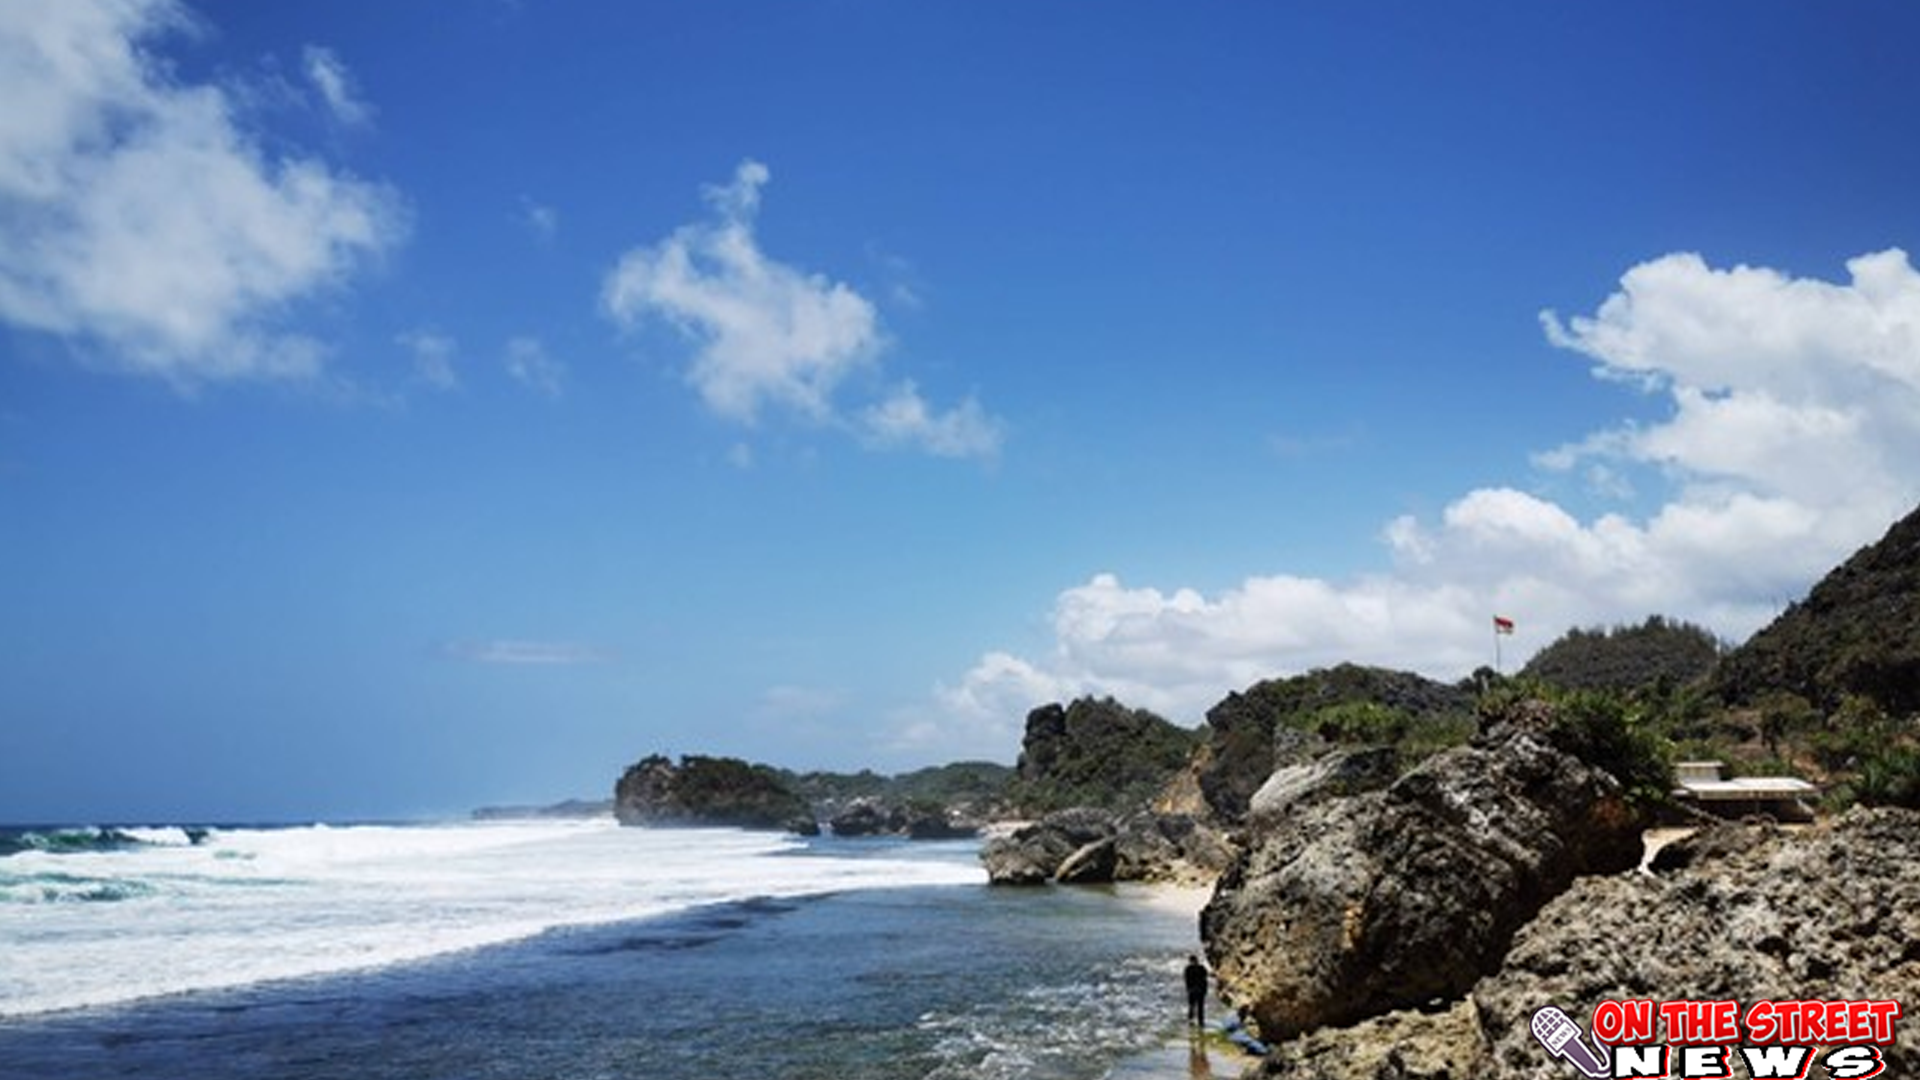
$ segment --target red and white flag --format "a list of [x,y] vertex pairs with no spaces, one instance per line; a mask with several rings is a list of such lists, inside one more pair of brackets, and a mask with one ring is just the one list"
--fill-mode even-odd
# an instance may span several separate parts
[[1510,635],[1514,632],[1515,624],[1513,620],[1506,617],[1495,615],[1493,619],[1494,633],[1504,635]]

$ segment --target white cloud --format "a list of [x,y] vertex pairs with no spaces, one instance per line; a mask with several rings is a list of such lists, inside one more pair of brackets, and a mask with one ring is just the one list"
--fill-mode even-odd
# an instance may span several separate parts
[[848,285],[770,258],[760,249],[753,227],[770,173],[764,165],[750,160],[740,163],[731,183],[703,190],[714,218],[681,227],[660,242],[628,251],[606,278],[601,298],[604,311],[622,327],[633,328],[652,318],[668,323],[695,346],[687,379],[712,411],[725,418],[750,425],[775,408],[824,426],[846,424],[876,445],[906,445],[949,456],[972,456],[998,448],[998,427],[972,399],[948,413],[935,413],[910,385],[845,422],[837,397],[852,375],[877,369],[886,341],[874,304]]
[[430,329],[420,329],[399,335],[395,341],[408,350],[413,359],[414,379],[433,389],[445,391],[456,389],[460,384],[453,362],[458,349],[454,338]]
[[508,639],[451,642],[441,647],[442,654],[452,658],[480,664],[514,666],[570,666],[605,663],[610,659],[607,653],[596,647],[575,642]]
[[180,85],[144,48],[156,38],[191,27],[182,8],[165,0],[68,0],[54,4],[10,3],[0,10],[0,170],[0,318],[79,343],[94,362],[192,385],[216,379],[310,377],[321,368],[324,351],[317,342],[280,327],[290,304],[343,283],[354,269],[397,243],[404,229],[399,201],[389,190],[337,173],[315,159],[272,155],[238,125],[231,96],[215,85]]
[[1541,316],[1550,340],[1599,361],[1598,375],[1631,381],[1669,397],[1674,411],[1665,424],[1605,430],[1547,455],[1547,463],[1564,465],[1588,459],[1662,466],[1675,472],[1694,488],[1681,496],[1690,505],[1742,492],[1848,518],[1840,534],[1858,536],[1862,521],[1888,521],[1913,505],[1912,463],[1920,454],[1920,279],[1903,251],[1891,250],[1852,259],[1848,284],[1794,278],[1767,268],[1712,269],[1698,255],[1672,255],[1634,267],[1594,316],[1562,321],[1551,312]]
[[506,346],[504,363],[509,375],[522,384],[537,391],[551,399],[557,399],[563,395],[567,370],[565,364],[551,357],[542,342],[537,338],[521,336],[511,339]]
[[354,78],[341,60],[330,49],[309,45],[303,51],[303,64],[305,72],[319,94],[330,115],[339,123],[349,126],[359,126],[371,121],[372,108],[360,98]]
[[864,410],[860,418],[861,429],[870,440],[883,446],[914,446],[938,456],[957,458],[996,456],[1000,448],[1002,436],[999,422],[987,415],[974,398],[968,397],[958,406],[944,413],[937,413],[921,396],[913,383],[907,382],[896,388],[890,396]]
[[1061,592],[1053,603],[1050,652],[1029,658],[991,651],[953,685],[937,687],[934,713],[902,725],[902,739],[929,744],[945,739],[1004,756],[1017,743],[1019,719],[1036,703],[1105,692],[1190,723],[1227,692],[1262,678],[1353,660],[1456,678],[1492,660],[1491,616],[1515,617],[1519,633],[1503,642],[1510,669],[1570,627],[1641,619],[1656,612],[1698,622],[1733,640],[1741,640],[1920,499],[1920,276],[1899,251],[1853,259],[1846,285],[1797,278],[1767,269],[1714,270],[1695,255],[1668,256],[1631,269],[1593,317],[1541,317],[1550,341],[1600,362],[1596,374],[1666,397],[1670,412],[1663,422],[1598,431],[1535,457],[1547,469],[1577,468],[1618,489],[1628,483],[1624,469],[1651,469],[1668,485],[1667,501],[1638,519],[1616,512],[1585,521],[1554,502],[1510,487],[1484,488],[1459,496],[1433,522],[1402,516],[1382,528],[1385,569],[1341,582],[1279,574],[1252,576],[1216,595],[1130,586],[1105,573]]
[[871,361],[882,340],[873,306],[848,286],[767,258],[758,247],[752,224],[769,171],[757,161],[739,165],[733,183],[704,191],[717,221],[684,226],[656,245],[629,250],[606,280],[602,296],[606,311],[625,326],[652,315],[666,320],[699,345],[688,379],[717,414],[751,423],[768,404],[782,405],[818,420],[829,415],[831,393],[848,374]]
[[523,196],[521,200],[522,218],[526,226],[536,239],[542,243],[551,243],[557,235],[560,223],[560,216],[557,209]]

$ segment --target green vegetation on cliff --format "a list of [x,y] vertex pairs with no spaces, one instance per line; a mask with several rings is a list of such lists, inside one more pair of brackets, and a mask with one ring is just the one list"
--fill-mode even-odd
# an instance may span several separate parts
[[1673,787],[1672,764],[1675,754],[1674,729],[1677,717],[1668,709],[1671,699],[1658,692],[1562,688],[1531,680],[1496,680],[1481,695],[1476,706],[1483,728],[1509,725],[1537,732],[1551,745],[1614,777],[1626,794],[1628,805],[1647,816],[1669,801]]
[[630,766],[616,783],[614,813],[624,825],[695,826],[726,826],[811,832],[817,829],[808,802],[786,787],[775,769],[733,758],[684,755],[677,766],[665,755],[653,754]]
[[1466,686],[1441,684],[1412,673],[1346,664],[1288,678],[1264,681],[1228,696],[1207,713],[1207,749],[1198,767],[1200,790],[1210,810],[1224,821],[1236,821],[1246,812],[1250,799],[1277,766],[1298,763],[1336,745],[1394,745],[1407,766],[1442,748],[1465,740],[1474,731],[1473,694]]
[[1200,733],[1179,727],[1149,711],[1129,708],[1110,698],[1080,698],[1067,705],[1048,704],[1028,713],[1022,751],[1016,773],[1008,789],[1009,801],[1022,813],[1038,815],[1075,806],[1122,811],[1143,810],[1187,764],[1200,741]]
[[885,777],[868,769],[857,773],[813,772],[797,773],[781,770],[780,778],[791,790],[816,804],[842,802],[863,798],[899,803],[937,803],[950,806],[994,807],[1003,801],[1015,770],[1007,765],[983,761],[962,761]]
[[1700,680],[1712,671],[1722,652],[1721,642],[1705,628],[1655,615],[1637,626],[1572,630],[1536,654],[1520,672],[1520,677],[1569,689],[1630,690],[1658,686],[1683,686]]
[[1820,581],[1803,601],[1795,604],[1722,661],[1711,683],[1728,704],[1752,705],[1770,694],[1791,693],[1823,712],[1837,711],[1848,694],[1863,698],[1893,716],[1908,717],[1920,711],[1920,513],[1919,509],[1894,525],[1881,540],[1863,549]]

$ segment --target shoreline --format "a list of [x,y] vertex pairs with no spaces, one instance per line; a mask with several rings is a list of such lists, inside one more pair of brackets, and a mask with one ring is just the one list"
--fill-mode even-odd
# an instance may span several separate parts
[[[1186,1032],[1169,1038],[1164,1046],[1123,1058],[1108,1071],[1104,1080],[1241,1080],[1255,1071],[1263,1059],[1245,1054],[1222,1040],[1212,1028],[1203,1033]],[[1199,951],[1197,918],[1213,894],[1214,884],[1169,883],[1139,883],[1116,886],[1117,892],[1131,901],[1173,915],[1186,915],[1195,922],[1193,949]],[[1700,825],[1649,828],[1643,832],[1645,850],[1637,872],[1646,873],[1655,855],[1664,847],[1698,832]]]
[[[1239,1080],[1262,1059],[1247,1055],[1225,1042],[1214,1027],[1198,1033],[1184,1026],[1178,1034],[1170,1035],[1161,1046],[1124,1057],[1109,1069],[1102,1080]],[[1214,883],[1194,884],[1174,882],[1124,883],[1115,886],[1116,897],[1170,916],[1185,916],[1194,932],[1189,950],[1199,955],[1203,951],[1198,935],[1198,916],[1213,895]],[[1168,994],[1169,1008],[1179,1008],[1178,987],[1170,987]]]

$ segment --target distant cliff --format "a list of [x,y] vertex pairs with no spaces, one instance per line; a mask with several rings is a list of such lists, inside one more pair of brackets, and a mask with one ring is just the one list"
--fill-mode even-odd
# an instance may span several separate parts
[[980,855],[992,882],[1005,885],[1096,884],[1122,880],[1210,880],[1232,857],[1224,836],[1187,813],[1165,812],[1202,741],[1199,732],[1182,728],[1148,711],[1128,708],[1109,698],[1081,698],[1066,705],[1050,704],[1030,711],[1018,767],[1006,799],[1020,814],[1040,816],[1038,821],[987,842]]
[[1129,708],[1110,698],[1087,698],[1064,705],[1048,704],[1028,713],[1021,756],[1007,793],[1009,801],[1020,814],[1038,814],[1075,807],[1088,807],[1121,812],[1146,809],[1180,773],[1201,741],[1198,733],[1178,726],[1146,710]]
[[1237,822],[1246,814],[1251,797],[1277,768],[1310,762],[1332,747],[1347,745],[1393,745],[1410,760],[1463,741],[1475,729],[1473,692],[1468,686],[1439,683],[1411,673],[1347,664],[1288,678],[1267,680],[1229,695],[1207,713],[1207,749],[1196,764],[1197,782],[1208,808],[1221,822]]
[[819,830],[808,802],[787,787],[773,768],[726,757],[683,756],[677,765],[665,756],[654,754],[629,767],[616,783],[613,812],[622,825],[650,826],[727,826],[754,829],[781,829],[811,835]]
[[839,836],[901,836],[918,839],[940,839],[973,835],[986,823],[1009,816],[1005,796],[1014,771],[1006,765],[982,761],[966,761],[931,767],[889,777],[866,770],[856,773],[807,772],[778,774],[785,785],[810,803],[814,816]]

